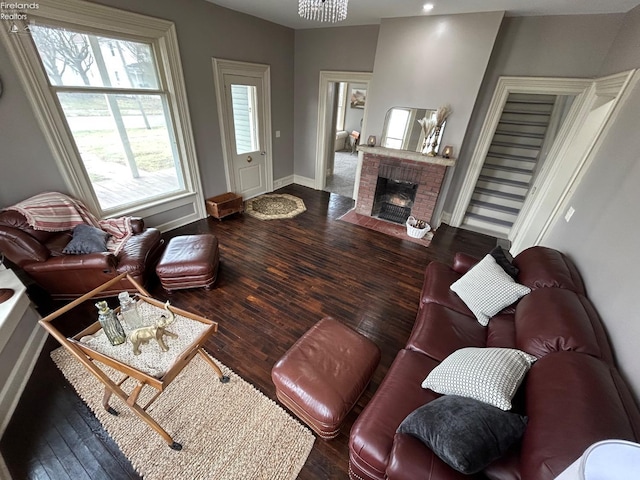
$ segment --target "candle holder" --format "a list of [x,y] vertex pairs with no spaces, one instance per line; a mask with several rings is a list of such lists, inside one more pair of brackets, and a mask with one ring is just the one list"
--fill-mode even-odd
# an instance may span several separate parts
[[374,135],[370,135],[367,140],[367,145],[371,147],[374,147],[376,144],[376,136]]

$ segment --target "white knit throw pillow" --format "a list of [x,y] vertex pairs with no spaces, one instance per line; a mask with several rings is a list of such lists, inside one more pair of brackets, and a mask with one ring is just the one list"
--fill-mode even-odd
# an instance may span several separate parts
[[474,314],[482,326],[488,325],[490,318],[531,291],[528,287],[515,282],[496,262],[492,255],[488,254],[464,275],[449,287],[457,294]]
[[431,371],[422,384],[422,388],[428,388],[437,393],[449,395],[457,395],[472,398],[495,406],[503,410],[508,410],[512,408],[511,401],[527,372],[535,361],[536,357],[516,349],[504,348],[483,348],[469,347],[455,351],[441,362],[438,366]]

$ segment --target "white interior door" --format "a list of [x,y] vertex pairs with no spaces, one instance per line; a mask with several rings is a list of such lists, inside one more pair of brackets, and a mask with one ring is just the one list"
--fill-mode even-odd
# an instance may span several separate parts
[[244,198],[250,198],[266,192],[266,150],[264,150],[264,139],[265,135],[262,120],[263,114],[261,107],[263,94],[260,79],[250,77],[231,75],[225,75],[225,91],[227,99],[228,119],[228,127],[231,134],[232,166],[237,193],[241,194]]
[[270,133],[270,111],[269,66],[214,59],[219,112],[225,159],[225,168],[229,190],[241,195],[246,199],[265,193],[273,189]]

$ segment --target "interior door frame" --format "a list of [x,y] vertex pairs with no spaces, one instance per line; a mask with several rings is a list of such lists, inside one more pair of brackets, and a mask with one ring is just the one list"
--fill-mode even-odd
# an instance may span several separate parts
[[[326,140],[328,132],[327,121],[328,115],[333,114],[332,108],[329,108],[328,99],[328,88],[330,83],[337,83],[342,82],[364,84],[369,88],[373,73],[369,72],[322,71],[320,71],[319,90],[316,153],[315,176],[314,188],[317,190],[323,190],[326,185],[326,174],[327,164],[326,159],[329,147],[333,148],[333,141],[330,146]],[[362,162],[362,152],[358,152],[358,165],[356,173],[353,198],[357,198],[358,188]],[[365,102],[365,110],[363,118],[362,132],[366,131],[367,107]]]
[[[476,183],[508,97],[510,93],[565,95],[575,95],[574,101],[541,170],[509,235],[512,242],[511,253],[515,255],[528,246],[538,245],[559,217],[559,212],[579,183],[589,165],[589,155],[606,127],[614,108],[631,79],[633,70],[596,79],[537,77],[500,77],[484,122],[463,184],[451,217],[451,225],[457,227],[461,226]],[[607,102],[610,108],[601,120],[598,131],[585,139],[586,125],[592,111]]]
[[[586,93],[591,83],[589,79],[571,78],[565,78],[500,77],[497,84],[479,136],[459,195],[451,217],[451,225],[457,227],[461,226],[479,176],[506,103],[508,96],[513,93],[560,95],[576,95],[575,99],[564,123],[565,126],[575,121],[578,112],[585,102]],[[545,164],[552,162],[552,156],[550,151]],[[560,143],[563,132],[559,132],[556,142]]]
[[584,107],[563,142],[559,145],[555,144],[550,154],[554,154],[554,158],[563,160],[554,162],[546,173],[547,181],[542,183],[529,203],[527,211],[517,219],[522,222],[512,239],[511,252],[515,255],[529,246],[542,244],[553,226],[562,218],[562,214],[567,208],[573,194],[588,170],[600,145],[619,111],[618,106],[624,104],[630,90],[629,86],[638,81],[636,70],[630,70],[592,80],[587,93]]
[[272,142],[271,133],[272,129],[271,120],[271,103],[270,66],[265,64],[252,63],[216,58],[212,58],[221,139],[227,189],[231,192],[236,192],[233,159],[233,150],[234,140],[231,136],[231,130],[227,128],[228,122],[233,121],[231,112],[226,108],[226,96],[224,90],[224,75],[236,75],[257,78],[261,79],[263,96],[261,108],[263,113],[264,131],[264,142],[261,149],[266,152],[265,164],[266,186],[267,193],[273,191],[273,177]]

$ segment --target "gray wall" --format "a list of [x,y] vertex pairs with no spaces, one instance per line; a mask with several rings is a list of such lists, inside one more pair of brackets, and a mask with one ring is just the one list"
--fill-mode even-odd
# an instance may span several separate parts
[[[589,296],[594,303],[606,326],[620,368],[634,390],[636,399],[640,400],[640,366],[637,355],[640,344],[640,285],[637,270],[640,265],[638,207],[640,203],[640,139],[638,133],[640,105],[640,81],[631,91],[625,105],[621,107],[589,169],[570,201],[576,211],[568,224],[562,219],[552,229],[544,244],[567,252],[575,261],[585,280]],[[625,15],[622,26],[598,74],[604,75],[640,67],[640,6]]]
[[295,160],[294,174],[311,179],[315,178],[319,85],[319,75],[322,70],[334,71],[367,72],[373,71],[375,53],[379,27],[375,26],[343,27],[295,30],[295,78],[294,103],[295,139],[294,156]]
[[365,139],[369,134],[380,138],[386,112],[392,107],[397,106],[435,109],[445,104],[450,104],[452,111],[443,136],[443,143],[457,146],[461,145],[468,123],[501,23],[503,12],[441,16],[426,16],[406,18],[386,19],[382,21],[375,60],[374,74],[368,92]]
[[508,17],[504,20],[475,105],[468,129],[461,147],[454,150],[454,154],[458,159],[444,209],[447,213],[452,211],[476,144],[498,80],[499,76],[570,77],[593,77],[598,74],[600,67],[610,48],[623,19],[623,14],[610,15],[543,16],[539,17]]
[[16,74],[3,43],[0,43],[0,77],[3,83],[4,89],[0,102],[0,143],[2,147],[0,155],[0,207],[7,206],[32,195],[49,190],[55,190],[68,193],[43,136]]
[[[99,3],[173,21],[176,25],[199,164],[205,197],[209,197],[226,191],[226,186],[211,57],[269,64],[271,68],[272,100],[272,129],[282,131],[279,139],[272,134],[274,175],[275,179],[293,174],[293,82],[294,30],[211,4],[203,0],[138,0],[134,3],[128,0],[101,0]],[[0,101],[0,142],[3,146],[3,153],[0,159],[2,188],[0,192],[0,206],[5,206],[47,189],[65,191],[64,185],[24,94],[20,88],[4,48],[0,45],[0,71],[7,91]]]

